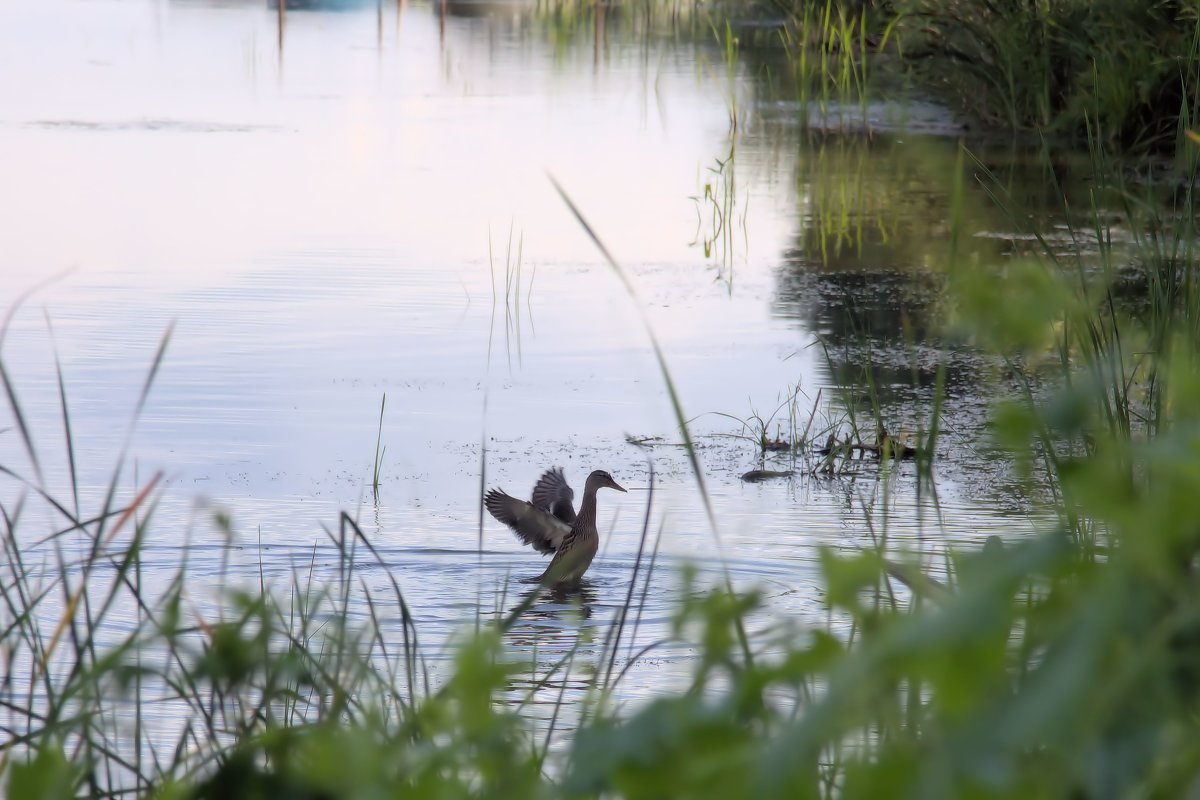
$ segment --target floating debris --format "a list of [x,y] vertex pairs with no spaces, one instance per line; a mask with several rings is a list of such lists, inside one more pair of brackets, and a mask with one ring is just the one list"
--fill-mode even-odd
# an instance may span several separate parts
[[745,482],[759,482],[772,479],[781,478],[785,478],[793,476],[794,472],[790,470],[784,471],[760,470],[752,470],[741,475],[741,480]]
[[880,458],[908,460],[914,459],[918,452],[916,448],[902,443],[891,437],[885,428],[880,427],[877,443],[849,442],[851,441],[839,442],[831,435],[825,446],[816,450],[819,455],[826,456],[833,454],[841,454],[849,456],[855,453],[862,455],[870,454]]

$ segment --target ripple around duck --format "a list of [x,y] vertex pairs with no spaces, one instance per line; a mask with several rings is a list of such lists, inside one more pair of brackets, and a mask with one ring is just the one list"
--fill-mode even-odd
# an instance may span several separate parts
[[[624,497],[601,506],[602,549],[579,594],[555,597],[518,582],[541,572],[545,562],[486,521],[484,549],[480,551],[477,524],[452,513],[430,515],[419,509],[381,506],[360,523],[375,552],[350,537],[345,553],[323,532],[296,537],[297,523],[259,529],[260,542],[205,533],[206,512],[169,493],[155,512],[156,525],[178,520],[193,532],[176,540],[154,538],[142,547],[141,589],[147,598],[157,597],[185,569],[197,620],[216,619],[223,613],[218,598],[227,588],[267,586],[285,605],[294,585],[303,591],[329,589],[351,578],[351,604],[338,612],[354,626],[377,623],[393,646],[402,640],[400,597],[411,612],[427,664],[443,664],[450,658],[452,642],[478,624],[508,616],[531,590],[540,594],[505,637],[513,657],[546,671],[573,652],[580,665],[598,658],[629,597],[632,601],[617,662],[624,668],[639,649],[671,638],[681,598],[681,573],[685,564],[696,572],[693,596],[707,587],[723,585],[727,575],[737,589],[759,591],[763,606],[747,620],[753,630],[766,631],[785,621],[824,627],[830,621],[821,594],[820,549],[847,551],[875,547],[885,534],[889,553],[919,555],[941,577],[946,547],[975,547],[994,532],[1008,539],[1034,530],[1034,522],[1008,514],[983,514],[969,505],[946,503],[933,510],[902,489],[905,483],[862,482],[847,496],[856,500],[834,514],[824,495],[841,496],[845,485],[803,479],[753,487],[710,481],[710,492],[723,518],[722,546],[718,546],[693,488],[686,483],[660,486],[651,525],[662,534],[651,570],[652,536],[639,558],[645,495]],[[628,668],[628,698],[648,696],[656,680],[685,681],[695,656],[687,647],[667,643]],[[58,552],[66,557],[68,566],[85,558],[91,543],[75,535],[56,553],[50,541],[24,551],[32,580],[50,582],[59,576]],[[139,609],[131,602],[114,605],[100,640],[115,643],[140,625]],[[438,545],[397,541],[393,530],[419,525]],[[61,601],[52,595],[39,611],[52,621],[63,611]],[[93,574],[98,584],[113,579],[113,567],[105,564]]]

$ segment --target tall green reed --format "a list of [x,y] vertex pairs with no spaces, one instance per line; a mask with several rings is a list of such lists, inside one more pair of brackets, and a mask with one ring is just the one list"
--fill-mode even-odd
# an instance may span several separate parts
[[[823,130],[869,129],[868,105],[870,98],[870,52],[884,49],[891,34],[891,24],[876,32],[866,9],[836,0],[825,0],[825,3],[797,3],[787,6],[788,23],[780,32],[781,41],[788,52],[799,104],[801,124]],[[854,119],[849,113],[852,109],[857,112]]]

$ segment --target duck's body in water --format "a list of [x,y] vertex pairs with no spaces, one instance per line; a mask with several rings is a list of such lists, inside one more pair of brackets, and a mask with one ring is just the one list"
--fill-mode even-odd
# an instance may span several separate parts
[[588,476],[578,515],[573,506],[574,492],[567,483],[561,468],[552,468],[544,473],[535,485],[529,502],[517,499],[498,489],[491,489],[484,497],[485,506],[497,520],[509,526],[522,541],[542,553],[554,553],[552,560],[537,582],[561,587],[576,585],[589,567],[597,552],[599,541],[596,519],[596,492],[603,487],[626,492],[605,470],[595,470]]

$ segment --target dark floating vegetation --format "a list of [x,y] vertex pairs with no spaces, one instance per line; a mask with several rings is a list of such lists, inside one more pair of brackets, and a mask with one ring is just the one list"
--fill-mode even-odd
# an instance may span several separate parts
[[[991,435],[1027,483],[1047,490],[1050,527],[927,564],[898,558],[879,530],[875,549],[820,552],[820,588],[832,622],[826,627],[779,626],[750,642],[745,629],[763,597],[684,576],[670,639],[696,652],[688,684],[634,708],[615,708],[611,698],[632,664],[666,643],[627,653],[655,570],[649,515],[620,609],[601,638],[536,675],[504,649],[505,636],[541,594],[539,587],[465,624],[450,668],[436,676],[404,591],[353,518],[343,513],[324,546],[337,577],[317,585],[301,573],[282,585],[229,588],[216,607],[198,606],[187,562],[153,587],[142,576],[163,483],[143,476],[131,501],[118,502],[128,470],[122,454],[99,508],[83,510],[75,475],[68,383],[59,371],[62,431],[73,475],[67,496],[50,492],[14,379],[0,354],[13,438],[32,466],[0,468],[23,492],[0,508],[0,657],[0,773],[9,797],[316,798],[421,797],[837,798],[1180,797],[1200,786],[1200,267],[1197,260],[1197,18],[1194,4],[993,0],[786,4],[797,60],[807,47],[824,48],[826,71],[844,53],[843,87],[860,79],[874,50],[902,46],[905,61],[924,60],[975,115],[1017,128],[1087,137],[1092,200],[1060,239],[1036,227],[1002,179],[968,151],[945,176],[960,203],[962,183],[977,181],[1030,245],[985,265],[962,257],[958,238],[945,258],[941,303],[922,322],[1003,366],[991,414]],[[831,341],[826,346],[847,403],[845,418],[815,422],[819,397],[800,405],[792,390],[774,414],[739,419],[739,436],[765,460],[745,481],[787,476],[764,459],[811,456],[818,467],[870,454],[882,471],[910,458],[925,481],[934,469],[948,387],[941,361],[913,378],[928,390],[909,444],[886,433],[879,365],[843,359]],[[1165,205],[1109,149],[1171,151],[1181,175]],[[29,508],[36,501],[52,508],[61,525],[38,562],[27,559]],[[680,419],[679,443],[632,438],[644,446],[684,447],[703,487],[688,426]],[[563,698],[569,679],[584,679],[588,697],[570,722]],[[557,690],[547,725],[536,731],[528,711]],[[154,359],[139,406],[167,352],[167,336]],[[1057,192],[1055,164],[1047,147],[1040,166]],[[847,339],[875,334],[863,323]]]
[[781,471],[773,470],[756,469],[746,472],[739,477],[743,482],[754,483],[770,480],[792,477],[795,473],[791,470],[783,470]]

